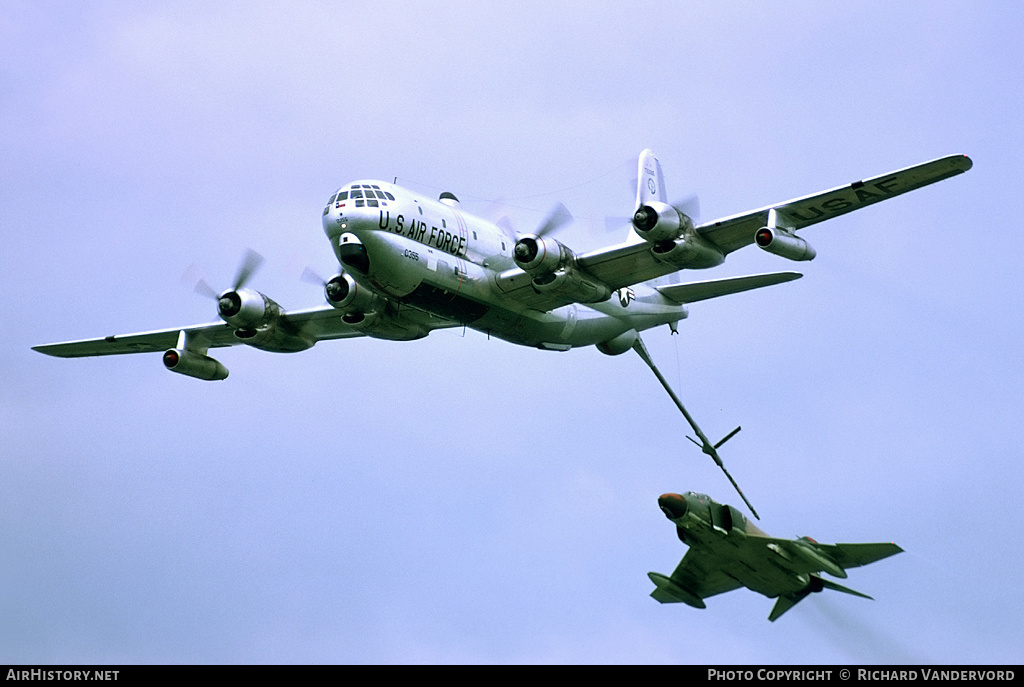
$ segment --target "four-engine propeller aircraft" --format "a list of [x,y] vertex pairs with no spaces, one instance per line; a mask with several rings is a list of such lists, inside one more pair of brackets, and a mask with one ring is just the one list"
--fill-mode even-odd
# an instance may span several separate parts
[[684,284],[648,285],[643,283],[685,269],[703,269],[720,265],[729,253],[750,244],[792,260],[812,260],[815,251],[794,231],[967,171],[973,164],[967,156],[951,156],[812,195],[698,225],[681,210],[668,204],[660,164],[649,149],[639,157],[637,196],[630,237],[621,244],[578,255],[548,234],[572,219],[560,205],[533,234],[516,236],[506,227],[463,212],[455,196],[444,192],[437,201],[381,180],[361,180],[347,184],[329,198],[322,215],[322,226],[343,269],[324,285],[328,305],[287,312],[270,298],[246,286],[258,263],[252,256],[245,261],[232,287],[217,296],[219,322],[36,346],[37,351],[62,358],[164,351],[164,363],[169,370],[208,381],[227,378],[225,367],[207,355],[209,349],[244,344],[274,352],[300,352],[323,340],[363,336],[397,340],[417,339],[440,327],[466,326],[513,343],[552,350],[594,345],[611,356],[631,350],[639,331],[687,318],[687,303],[793,280],[800,274],[783,272]]
[[672,328],[688,315],[689,303],[798,279],[800,273],[781,272],[680,284],[651,282],[684,269],[704,269],[720,265],[728,254],[753,242],[766,251],[795,261],[812,260],[816,252],[794,231],[965,172],[973,165],[967,156],[952,156],[696,226],[685,204],[669,205],[660,163],[649,149],[639,155],[637,192],[631,231],[623,243],[580,255],[548,235],[572,219],[559,204],[534,233],[517,236],[506,226],[463,212],[455,195],[445,192],[436,201],[382,180],[359,180],[345,185],[330,197],[322,212],[322,226],[342,267],[337,275],[323,283],[327,305],[289,312],[247,284],[263,259],[250,252],[241,265],[232,287],[218,294],[203,283],[203,289],[216,299],[220,322],[36,346],[37,351],[61,358],[163,351],[163,364],[171,371],[204,380],[224,380],[229,374],[224,365],[208,355],[209,349],[245,344],[267,351],[296,353],[324,340],[363,336],[395,340],[421,339],[437,328],[466,326],[516,344],[561,351],[592,344],[608,356],[634,349],[650,366],[702,441],[698,445],[725,470],[716,450],[725,440],[712,446],[677,399],[645,350],[639,332],[666,323]]
[[683,603],[703,610],[707,597],[745,587],[777,601],[768,617],[773,622],[809,594],[829,589],[867,598],[871,597],[821,577],[819,573],[824,572],[839,578],[847,578],[846,569],[866,565],[901,552],[901,548],[894,543],[820,544],[807,536],[792,540],[772,538],[758,528],[733,507],[717,503],[704,494],[689,492],[684,495],[666,492],[657,500],[666,517],[676,525],[678,537],[690,548],[671,576],[649,571],[648,576],[657,587],[650,595],[661,603]]

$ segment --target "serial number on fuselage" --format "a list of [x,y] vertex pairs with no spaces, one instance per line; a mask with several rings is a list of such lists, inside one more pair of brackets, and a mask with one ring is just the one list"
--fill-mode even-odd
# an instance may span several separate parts
[[[449,232],[445,229],[430,225],[423,221],[415,218],[408,220],[401,213],[392,218],[389,211],[380,211],[379,227],[384,230],[401,235],[428,246],[433,247],[459,257],[465,256],[466,250],[467,237]],[[406,251],[406,257],[411,257]]]

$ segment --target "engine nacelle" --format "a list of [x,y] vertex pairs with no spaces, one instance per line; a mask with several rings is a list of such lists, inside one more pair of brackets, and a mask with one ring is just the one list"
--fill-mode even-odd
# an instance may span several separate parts
[[383,301],[377,294],[366,288],[361,286],[348,273],[342,273],[330,279],[325,286],[325,296],[329,304],[347,314],[357,312],[364,314],[375,312],[383,308]]
[[808,261],[814,259],[816,252],[805,240],[789,232],[777,227],[773,228],[765,226],[755,233],[755,243],[764,250],[773,254],[795,261]]
[[281,310],[279,305],[271,299],[261,293],[248,289],[242,289],[226,291],[218,297],[218,313],[224,321],[239,329],[253,330],[276,320],[280,315]]
[[692,220],[686,215],[670,205],[657,201],[653,201],[640,207],[635,213],[632,219],[632,224],[637,234],[647,241],[652,243],[675,240],[684,233],[693,229]]
[[366,313],[356,310],[343,314],[342,319],[346,324],[370,337],[398,341],[405,341],[423,338],[430,334],[430,329],[420,324],[403,319],[397,316],[392,307],[388,306],[376,311]]
[[724,262],[725,257],[719,248],[700,236],[696,231],[690,231],[677,240],[668,240],[656,242],[651,249],[654,256],[658,261],[669,264],[678,269],[704,269],[717,266]]
[[575,269],[570,264],[552,273],[545,273],[533,278],[533,286],[538,293],[553,295],[560,295],[582,303],[596,303],[605,301],[611,296],[611,290],[605,285],[584,277]]
[[174,348],[166,351],[163,355],[163,363],[168,370],[192,377],[209,381],[222,380],[228,377],[228,370],[218,361],[210,357],[186,349]]
[[573,252],[556,240],[535,235],[526,235],[517,241],[513,254],[515,263],[522,269],[532,275],[552,274],[562,267],[572,264],[574,257]]
[[605,342],[598,343],[596,346],[599,351],[609,356],[619,355],[630,350],[638,339],[638,333],[635,329],[631,329]]

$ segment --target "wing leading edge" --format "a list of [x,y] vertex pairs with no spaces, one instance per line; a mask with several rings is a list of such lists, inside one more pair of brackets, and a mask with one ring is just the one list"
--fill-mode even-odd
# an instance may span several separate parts
[[[182,331],[197,349],[227,347],[247,343],[235,335],[236,328],[223,321],[150,331],[40,345],[32,348],[36,351],[56,357],[71,358],[140,353],[162,352],[175,346]],[[312,345],[319,341],[363,336],[364,333],[343,322],[339,311],[331,306],[322,306],[288,313],[286,319],[289,326],[294,328]]]
[[[701,224],[695,228],[699,235],[714,245],[725,255],[755,242],[755,233],[768,224],[770,211],[774,210],[777,226],[790,230],[798,230],[966,172],[974,165],[966,155],[952,155],[889,173],[843,185],[832,189]],[[613,290],[646,281],[675,272],[678,268],[657,259],[647,242],[627,242],[580,255],[577,262],[581,268]]]
[[769,211],[774,209],[779,217],[779,224],[793,230],[799,230],[815,224],[952,177],[968,171],[974,164],[966,155],[953,155],[813,194],[728,217],[698,226],[697,231],[727,254],[754,242],[755,233],[767,224]]

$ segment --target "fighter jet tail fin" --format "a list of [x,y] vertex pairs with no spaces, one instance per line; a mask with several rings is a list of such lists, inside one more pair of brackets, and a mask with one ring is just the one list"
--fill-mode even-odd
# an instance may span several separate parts
[[823,589],[829,589],[868,599],[874,600],[869,596],[815,575],[811,575],[810,583],[804,589],[794,593],[780,595],[770,614],[768,619],[773,622],[811,593],[819,592]]

